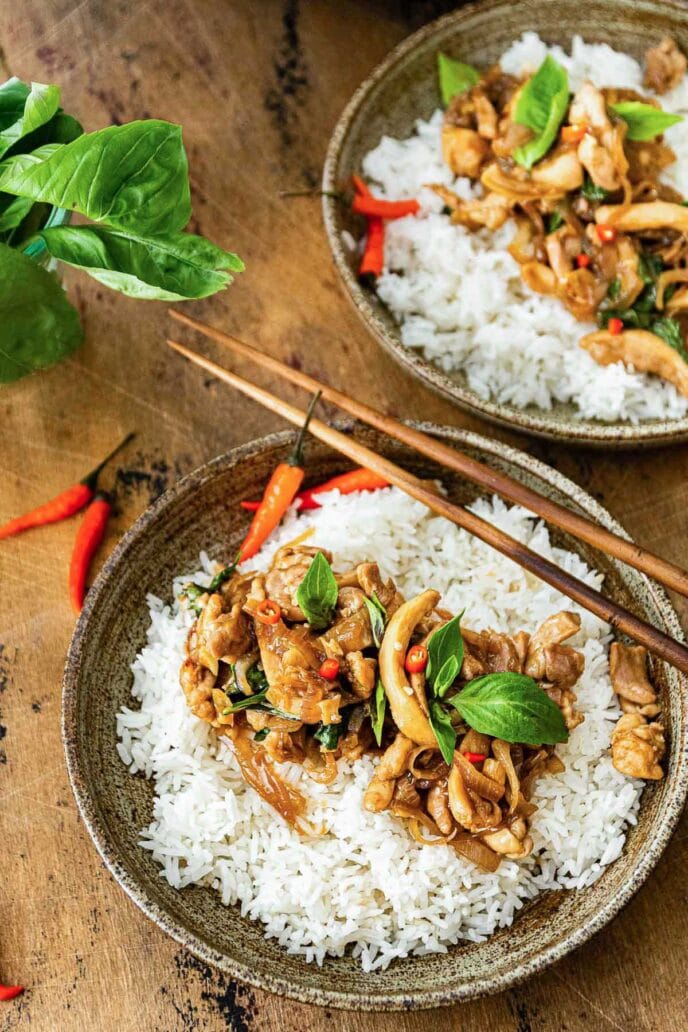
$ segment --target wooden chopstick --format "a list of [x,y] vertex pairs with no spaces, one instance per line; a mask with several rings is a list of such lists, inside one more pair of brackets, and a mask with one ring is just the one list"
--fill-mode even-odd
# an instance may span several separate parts
[[[308,429],[314,436],[353,461],[377,473],[436,512],[463,528],[602,619],[646,647],[656,655],[688,674],[688,648],[622,607],[582,581],[567,573],[494,526],[468,510],[431,491],[416,477],[345,434],[316,419],[312,419]],[[305,412],[199,354],[172,340],[167,340],[168,345],[194,363],[297,426],[303,426]]]
[[289,366],[231,335],[209,326],[171,308],[170,315],[178,321],[227,346],[235,353],[251,360],[310,392],[320,390],[323,398],[335,404],[356,418],[401,441],[427,457],[463,475],[468,479],[514,503],[523,506],[564,531],[635,568],[684,596],[688,596],[688,571],[621,537],[531,489],[505,474],[432,437],[389,417],[304,373]]

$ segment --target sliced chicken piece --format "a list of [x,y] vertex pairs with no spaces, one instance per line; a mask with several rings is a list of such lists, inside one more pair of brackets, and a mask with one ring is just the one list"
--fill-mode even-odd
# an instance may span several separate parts
[[490,147],[489,142],[485,139],[474,129],[464,128],[445,124],[442,129],[442,151],[444,159],[451,170],[457,176],[465,176],[472,179],[478,179],[481,168],[489,153]]
[[469,201],[462,201],[452,210],[451,221],[455,224],[460,224],[472,229],[477,229],[483,227],[493,230],[500,228],[507,220],[511,212],[511,203],[506,197],[494,192],[489,192],[485,197]]
[[668,36],[663,38],[658,45],[648,50],[645,56],[645,63],[644,86],[661,95],[676,87],[682,80],[686,73],[687,61],[685,56],[680,50],[672,37]]
[[534,165],[531,173],[532,181],[550,192],[555,192],[561,195],[580,188],[583,184],[584,176],[581,161],[575,151],[568,148],[556,149],[550,156]]
[[398,590],[394,582],[391,578],[384,581],[380,573],[379,566],[375,563],[362,563],[357,566],[356,571],[358,582],[364,593],[371,599],[374,593],[386,611],[388,621],[404,602],[404,597]]
[[498,115],[493,105],[485,93],[479,88],[474,88],[472,92],[475,109],[475,114],[477,125],[477,130],[481,137],[488,140],[494,140],[497,134],[498,128]]
[[523,829],[523,837],[519,838],[515,831],[521,831],[521,825],[517,824],[515,828],[504,827],[481,835],[481,840],[497,853],[511,859],[522,859],[528,856],[533,848],[533,840]]
[[365,594],[361,589],[352,587],[340,588],[335,617],[333,624],[320,638],[328,655],[345,656],[352,652],[359,652],[373,645],[373,639],[369,615],[365,603]]
[[464,658],[461,675],[465,679],[470,679],[486,673],[501,672],[522,672],[522,651],[511,636],[491,630],[476,632],[466,628],[462,628],[464,643]]
[[454,822],[449,807],[447,785],[446,779],[442,779],[431,786],[426,796],[426,808],[429,815],[435,822],[440,831],[444,835],[450,835],[454,827]]
[[604,205],[599,207],[594,215],[598,224],[612,225],[620,232],[642,232],[647,230],[668,228],[676,230],[681,233],[688,233],[688,208],[681,204],[664,201],[654,201],[628,205]]
[[612,761],[614,766],[619,772],[628,776],[648,780],[660,780],[664,776],[660,763],[665,751],[664,729],[660,723],[648,723],[640,713],[627,713],[620,718],[612,734],[611,745]]
[[627,646],[619,642],[613,642],[610,648],[610,676],[614,692],[621,698],[639,707],[656,704],[657,696],[655,691],[649,680],[647,672],[647,650],[641,646]]
[[546,669],[545,649],[550,645],[559,644],[574,636],[580,628],[581,621],[579,614],[569,611],[561,611],[552,615],[545,620],[531,637],[524,667],[524,672],[535,679],[540,680],[544,678]]
[[674,384],[681,394],[688,397],[688,365],[677,351],[657,335],[646,330],[628,329],[614,336],[607,330],[598,330],[581,338],[580,345],[587,350],[600,365],[608,365],[620,361],[633,366],[637,372],[653,373]]
[[344,658],[345,670],[353,692],[359,699],[368,699],[372,694],[376,683],[377,661],[371,657],[364,657],[361,651],[352,651]]
[[363,803],[365,809],[371,812],[378,812],[387,808],[391,802],[394,792],[396,780],[406,772],[409,759],[415,747],[413,742],[399,732],[391,744],[384,753],[366,790]]

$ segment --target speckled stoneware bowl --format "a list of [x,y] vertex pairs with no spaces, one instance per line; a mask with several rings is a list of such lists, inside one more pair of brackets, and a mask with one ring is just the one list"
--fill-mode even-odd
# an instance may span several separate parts
[[[504,989],[558,960],[592,936],[617,914],[650,873],[667,843],[681,811],[688,787],[686,678],[659,662],[654,669],[669,732],[667,778],[645,790],[638,827],[631,830],[624,854],[590,890],[547,894],[527,906],[510,929],[497,932],[487,943],[458,945],[446,954],[394,962],[386,971],[366,976],[351,958],[328,960],[321,969],[285,953],[275,942],[264,939],[260,925],[241,917],[238,908],[224,908],[216,891],[198,887],[175,891],[162,878],[150,855],[136,845],[139,833],[152,817],[153,791],[146,779],[130,776],[116,753],[115,715],[122,704],[132,704],[129,666],[146,639],[148,591],[170,600],[172,575],[195,568],[201,548],[221,560],[235,554],[247,521],[238,500],[259,495],[274,465],[286,457],[295,436],[289,432],[264,438],[210,462],[182,480],[147,511],[123,539],[90,592],[69,651],[64,680],[63,728],[68,768],[79,809],[97,847],[111,872],[138,906],[175,939],[208,962],[253,985],[320,1005],[374,1010],[437,1006]],[[617,532],[623,532],[609,514],[570,480],[524,453],[466,431],[419,424],[485,462]],[[604,569],[608,594],[672,635],[681,636],[679,622],[663,591],[642,576],[556,533],[555,538]],[[466,503],[478,495],[469,485],[374,432],[358,428],[356,437],[417,474],[442,477],[452,499]],[[313,440],[309,442],[309,483],[317,483],[344,469],[343,459]]]
[[[688,51],[688,7],[652,0],[603,0],[584,4],[554,0],[490,0],[468,5],[428,25],[400,44],[368,77],[349,102],[332,134],[324,166],[323,189],[329,193],[350,188],[351,173],[360,173],[363,157],[385,134],[402,138],[411,136],[417,118],[428,118],[438,105],[436,57],[439,50],[478,66],[490,66],[525,30],[536,30],[545,40],[568,47],[576,32],[590,42],[611,42],[614,47],[640,58],[649,45],[668,33],[675,37],[684,51]],[[576,418],[574,406],[557,402],[550,411],[531,406],[525,409],[484,399],[468,386],[464,373],[447,373],[401,343],[398,325],[372,289],[357,282],[356,260],[342,243],[342,230],[347,230],[358,240],[364,232],[364,221],[327,193],[323,197],[324,221],[334,261],[345,291],[374,338],[401,364],[434,390],[460,406],[490,420],[529,433],[582,445],[609,447],[634,447],[673,443],[688,439],[688,417],[672,420],[650,420],[635,426],[625,422],[606,423]]]

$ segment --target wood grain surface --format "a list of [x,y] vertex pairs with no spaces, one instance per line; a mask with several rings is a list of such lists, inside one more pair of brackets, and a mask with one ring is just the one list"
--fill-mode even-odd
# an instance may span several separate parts
[[[351,92],[376,62],[407,33],[451,5],[441,3],[265,0],[0,0],[0,42],[7,68],[23,78],[62,84],[64,105],[90,128],[151,115],[182,123],[191,166],[195,228],[243,256],[248,270],[226,293],[188,310],[259,343],[274,354],[379,406],[389,401],[395,414],[470,426],[519,444],[574,478],[603,502],[642,543],[676,561],[688,565],[688,449],[605,456],[507,436],[462,415],[411,381],[372,343],[338,288],[330,265],[317,198],[279,199],[279,190],[316,186],[330,130]],[[208,968],[180,949],[139,912],[104,869],[80,821],[65,773],[59,726],[61,671],[73,625],[65,581],[75,523],[65,523],[2,544],[0,568],[0,980],[26,984],[25,996],[0,1006],[0,1031],[29,1028],[37,1032],[191,1032],[198,1030],[339,1032],[459,1029],[469,1032],[609,1032],[674,1032],[688,1027],[685,993],[687,822],[683,823],[654,875],[617,921],[569,959],[513,991],[444,1011],[376,1016],[321,1010],[254,991]],[[66,281],[86,328],[86,343],[73,359],[0,392],[0,522],[44,499],[83,475],[129,429],[138,439],[105,480],[117,489],[118,509],[101,560],[139,513],[181,474],[228,448],[277,427],[280,423],[164,348],[169,323],[163,305],[130,301],[73,272]],[[283,396],[303,400],[290,387]]]

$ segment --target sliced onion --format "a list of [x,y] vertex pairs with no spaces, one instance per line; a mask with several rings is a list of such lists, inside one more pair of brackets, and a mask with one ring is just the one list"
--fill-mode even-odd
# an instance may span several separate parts
[[661,310],[664,306],[664,295],[667,285],[675,283],[688,283],[688,269],[684,268],[665,270],[659,276],[656,283],[656,307]]

